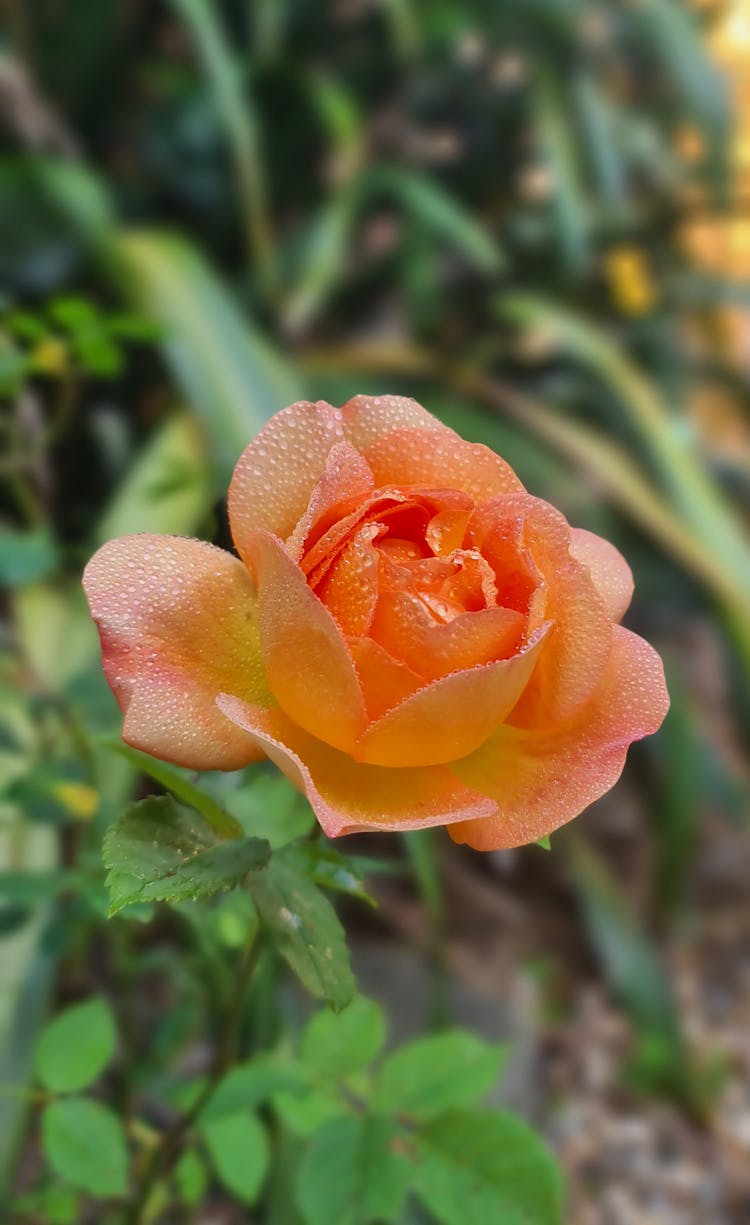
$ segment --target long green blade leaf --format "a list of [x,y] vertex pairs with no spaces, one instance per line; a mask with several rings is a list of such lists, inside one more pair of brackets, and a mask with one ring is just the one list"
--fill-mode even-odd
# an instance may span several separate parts
[[239,454],[271,414],[302,396],[297,378],[261,335],[253,331],[243,319],[238,308],[203,257],[186,242],[175,236],[146,231],[129,231],[115,240],[139,308],[156,317],[164,329],[164,350],[177,383],[207,435],[217,467],[217,485],[225,487]]

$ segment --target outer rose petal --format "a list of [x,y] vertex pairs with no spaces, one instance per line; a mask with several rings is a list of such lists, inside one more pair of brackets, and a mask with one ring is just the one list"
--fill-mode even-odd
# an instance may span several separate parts
[[259,747],[307,797],[325,833],[330,837],[371,829],[415,829],[487,817],[497,808],[495,803],[461,783],[444,768],[432,766],[427,769],[391,769],[357,763],[301,730],[278,709],[266,710],[222,694],[216,701],[223,714],[252,736]]
[[346,438],[362,453],[378,437],[400,429],[423,429],[431,431],[444,431],[454,436],[452,431],[413,399],[389,395],[377,396],[358,395],[351,398],[340,410],[344,418]]
[[274,702],[266,686],[259,649],[255,591],[246,570],[237,558],[203,541],[138,533],[106,543],[88,563],[82,581],[100,634],[105,674],[125,715],[123,738],[134,747],[193,769],[236,769],[261,756],[252,740],[221,715],[214,702],[219,691],[229,691],[261,705]]
[[449,428],[436,423],[440,428],[430,431],[403,428],[380,436],[363,452],[378,486],[391,485],[401,488],[413,485],[428,487],[457,489],[467,494],[479,505],[495,495],[522,492],[524,487],[508,464],[485,445],[468,443]]
[[619,622],[631,602],[634,586],[632,571],[624,558],[617,548],[605,539],[584,529],[571,528],[570,551],[573,557],[588,568],[596,589],[604,601],[613,622]]
[[521,652],[510,658],[453,673],[429,684],[391,710],[365,732],[354,751],[358,760],[391,767],[427,766],[450,762],[473,752],[511,711],[527,683],[541,653],[548,627],[544,626]]
[[382,433],[405,427],[440,430],[457,437],[413,400],[392,396],[376,397],[356,396],[340,409],[323,402],[299,402],[275,414],[243,452],[235,469],[228,495],[229,518],[234,541],[240,555],[245,559],[250,534],[260,528],[287,539],[306,510],[314,487],[325,472],[328,454],[335,444],[347,441],[360,452]]
[[524,542],[547,587],[542,617],[556,621],[538,668],[513,720],[527,726],[551,725],[570,716],[587,702],[599,684],[611,650],[611,618],[587,568],[570,555],[570,528],[563,516],[545,501],[523,494],[494,500],[477,511],[472,521],[486,559],[493,563],[493,534],[500,536],[509,521],[521,520]]
[[369,718],[375,720],[423,687],[425,679],[416,673],[405,663],[392,657],[385,649],[368,636],[349,640],[349,646],[365,699]]
[[276,537],[258,530],[248,540],[248,560],[257,583],[258,621],[262,657],[270,689],[279,704],[296,723],[335,747],[349,751],[365,727],[366,715],[364,700],[352,659],[343,636],[333,617],[309,587],[302,572]]
[[465,784],[497,800],[498,812],[487,820],[460,823],[449,830],[452,838],[482,851],[523,845],[548,834],[570,820],[614,785],[622,770],[629,744],[657,730],[670,706],[661,660],[647,642],[620,626],[614,628],[612,652],[600,686],[585,708],[561,727],[540,731],[503,726],[476,752],[450,767]]

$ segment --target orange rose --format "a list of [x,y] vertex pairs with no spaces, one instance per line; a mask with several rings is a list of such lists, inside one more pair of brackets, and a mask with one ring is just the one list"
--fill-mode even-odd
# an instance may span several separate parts
[[669,706],[661,662],[647,642],[617,624],[631,598],[632,574],[617,549],[592,533],[571,527],[551,505],[528,494],[506,462],[484,446],[467,443],[410,399],[359,396],[339,410],[325,403],[298,403],[274,415],[239,460],[229,491],[229,516],[238,558],[200,541],[142,534],[111,541],[88,564],[84,583],[101,638],[106,675],[125,715],[123,736],[133,746],[189,768],[234,770],[267,755],[304,792],[328,836],[368,829],[407,829],[446,824],[455,840],[483,850],[523,844],[553,831],[610,788],[620,775],[629,743],[657,730]]

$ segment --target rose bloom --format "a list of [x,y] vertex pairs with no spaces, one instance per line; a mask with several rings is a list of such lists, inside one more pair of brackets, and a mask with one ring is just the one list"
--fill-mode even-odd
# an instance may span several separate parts
[[106,676],[124,713],[123,739],[138,749],[189,768],[234,770],[267,756],[306,794],[326,835],[447,825],[454,840],[484,850],[520,845],[549,834],[609,789],[621,773],[628,745],[659,728],[669,705],[660,658],[644,640],[618,624],[632,596],[632,574],[619,552],[602,538],[570,525],[551,505],[528,494],[508,464],[485,446],[467,443],[409,398],[356,396],[340,409],[325,403],[297,403],[276,414],[243,452],[228,494],[229,520],[239,558],[198,540],[141,533],[108,542],[85,569],[84,586],[100,632]]

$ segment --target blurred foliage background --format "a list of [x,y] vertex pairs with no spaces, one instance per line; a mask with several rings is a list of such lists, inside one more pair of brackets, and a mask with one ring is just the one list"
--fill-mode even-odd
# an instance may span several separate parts
[[[626,620],[663,652],[674,706],[661,733],[632,751],[622,783],[582,819],[541,849],[479,857],[436,836],[358,839],[346,846],[391,864],[371,881],[378,911],[345,902],[361,982],[390,1008],[395,1029],[415,1033],[452,1016],[514,1043],[503,1093],[546,1131],[567,1175],[572,1219],[581,1225],[750,1220],[750,976],[748,722],[750,708],[750,4],[743,0],[215,0],[5,0],[0,63],[0,373],[2,452],[0,575],[7,589],[0,670],[0,1186],[17,1188],[16,1221],[88,1220],[46,1180],[32,1103],[36,1033],[50,1012],[99,992],[118,1010],[125,1052],[107,1093],[119,1106],[211,1040],[212,1003],[193,932],[156,912],[149,923],[105,922],[100,848],[105,827],[144,783],[135,763],[110,749],[119,727],[79,588],[81,567],[102,540],[136,529],[194,534],[228,544],[222,497],[236,457],[269,414],[300,397],[342,402],[357,392],[410,394],[465,435],[500,450],[531,490],[616,543],[635,569],[636,599]],[[287,822],[292,801],[284,790],[256,791],[250,773],[206,784],[218,795]],[[210,1182],[180,1219],[220,1223],[254,1219],[227,1187]],[[283,991],[247,1020],[266,1043],[300,1018]],[[230,974],[238,920],[227,917],[210,933],[221,974]],[[296,1219],[276,1188],[260,1219],[290,1225]]]

